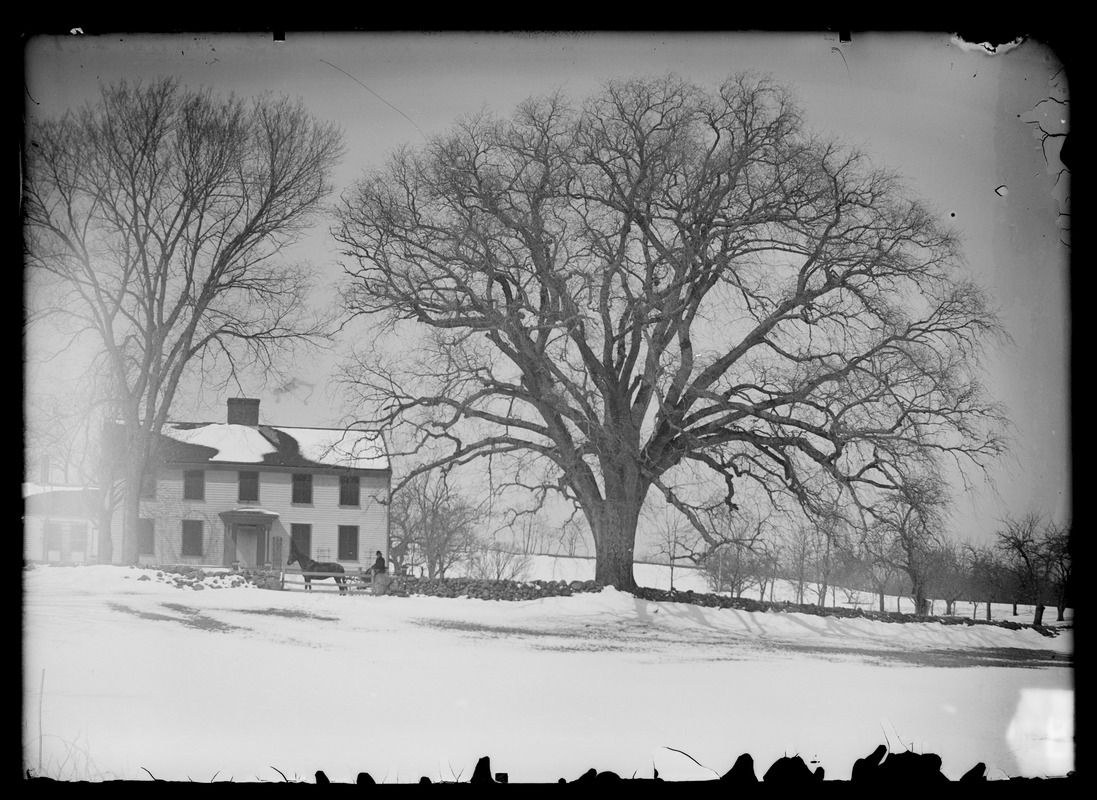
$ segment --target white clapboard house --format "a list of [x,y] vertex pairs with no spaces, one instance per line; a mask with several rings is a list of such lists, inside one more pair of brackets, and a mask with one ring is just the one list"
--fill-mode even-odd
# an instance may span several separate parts
[[[391,484],[390,463],[382,437],[367,431],[259,424],[259,399],[229,398],[225,423],[167,423],[157,444],[154,466],[146,477],[139,523],[139,562],[144,564],[215,566],[246,568],[286,566],[291,541],[301,553],[317,561],[338,562],[350,571],[370,567],[378,550],[388,557],[388,497]],[[112,544],[116,562],[122,551],[122,508],[117,509],[112,525]]]

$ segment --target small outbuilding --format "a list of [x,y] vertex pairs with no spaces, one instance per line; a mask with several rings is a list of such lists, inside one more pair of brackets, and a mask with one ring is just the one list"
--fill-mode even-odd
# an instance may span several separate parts
[[92,563],[96,560],[98,521],[99,490],[95,488],[24,483],[22,489],[23,502],[24,562],[34,562],[75,564]]

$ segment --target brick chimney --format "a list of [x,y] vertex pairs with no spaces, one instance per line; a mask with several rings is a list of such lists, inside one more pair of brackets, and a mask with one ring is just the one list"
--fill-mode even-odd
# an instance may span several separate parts
[[260,400],[247,398],[227,398],[227,424],[233,424],[254,426],[258,425],[259,408]]

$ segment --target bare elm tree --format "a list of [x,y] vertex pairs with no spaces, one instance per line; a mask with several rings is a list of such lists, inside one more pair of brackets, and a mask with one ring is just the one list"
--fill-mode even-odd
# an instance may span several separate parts
[[1001,408],[984,394],[975,370],[983,347],[1001,332],[984,292],[965,274],[958,238],[894,176],[852,149],[810,133],[789,90],[766,79],[738,75],[711,89],[671,77],[614,81],[578,106],[559,95],[527,101],[505,120],[483,113],[465,118],[420,148],[398,150],[383,166],[364,175],[344,197],[335,234],[344,249],[349,313],[366,316],[399,350],[364,353],[345,370],[370,425],[401,429],[430,460],[422,468],[484,460],[498,468],[509,459],[513,484],[541,493],[557,490],[583,511],[595,541],[597,581],[632,589],[637,522],[649,491],[681,511],[713,548],[720,544],[697,498],[717,484],[729,509],[744,486],[810,517],[838,508],[859,520],[913,476],[984,467],[1003,450]]

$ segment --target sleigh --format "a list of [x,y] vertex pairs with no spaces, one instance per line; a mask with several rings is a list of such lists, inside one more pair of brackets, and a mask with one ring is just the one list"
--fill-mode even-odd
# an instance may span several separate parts
[[381,595],[399,593],[402,588],[395,576],[382,572],[376,572],[372,570],[360,570],[354,577],[357,590],[376,595]]

